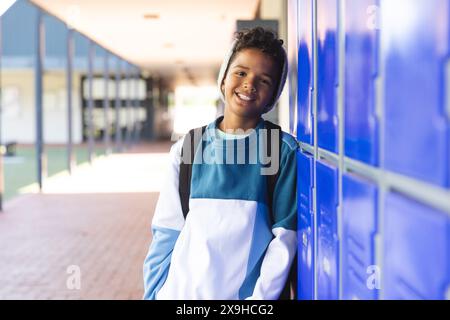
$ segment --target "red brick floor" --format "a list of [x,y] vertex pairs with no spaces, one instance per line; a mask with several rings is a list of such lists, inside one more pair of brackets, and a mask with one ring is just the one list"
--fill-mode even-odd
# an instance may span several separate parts
[[[42,194],[26,194],[7,202],[0,216],[0,299],[141,299],[143,294],[142,265],[151,239],[150,226],[152,216],[158,196],[158,188],[162,179],[163,168],[167,162],[167,152],[171,143],[161,143],[153,145],[142,145],[136,148],[134,153],[120,154],[98,159],[91,165],[77,169],[71,177],[65,175],[45,181],[48,186]],[[103,186],[98,180],[104,180],[105,172],[110,173]],[[78,282],[81,288],[75,287]]]

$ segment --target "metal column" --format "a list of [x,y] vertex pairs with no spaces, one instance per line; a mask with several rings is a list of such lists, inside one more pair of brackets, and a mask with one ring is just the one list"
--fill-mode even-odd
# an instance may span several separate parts
[[88,61],[88,108],[87,127],[88,133],[87,131],[88,137],[88,159],[91,164],[94,156],[94,136],[93,111],[94,107],[93,94],[93,62],[95,51],[94,43],[91,39],[89,42]]
[[[1,75],[1,71],[2,49],[2,18],[0,15],[0,148],[2,148],[2,137],[1,133],[2,127],[2,104],[1,106],[2,100],[2,92]],[[0,149],[0,211],[4,210],[3,209],[3,194],[4,190],[3,161],[3,150]]]
[[103,103],[104,117],[104,137],[105,152],[106,154],[110,154],[110,130],[109,121],[109,91],[108,93],[109,85],[109,69],[108,60],[109,54],[105,49],[104,66],[104,99]]
[[69,174],[71,174],[75,162],[73,152],[73,137],[72,130],[73,132],[72,124],[73,106],[72,102],[73,74],[73,64],[74,46],[73,29],[68,26],[67,41],[67,67],[66,71],[67,81],[67,128],[68,132],[67,149],[67,166]]
[[130,73],[130,101],[131,109],[130,113],[131,125],[131,129],[130,136],[131,144],[135,144],[135,130],[136,124],[135,126],[136,116],[136,111],[135,113],[136,108],[135,97],[134,98],[135,92],[135,84],[136,80],[135,71],[133,67],[132,66]]
[[129,149],[131,145],[131,136],[130,119],[131,113],[130,115],[131,109],[131,99],[130,101],[131,95],[131,73],[130,66],[127,62],[126,69],[126,120],[126,143],[127,149]]
[[115,97],[115,147],[117,152],[120,152],[122,148],[121,143],[122,145],[122,136],[120,119],[121,107],[120,91],[121,73],[121,61],[118,57],[117,60],[117,65],[116,76]]
[[140,119],[139,110],[140,112],[139,87],[140,74],[138,68],[136,68],[135,89],[135,97],[134,102],[135,100],[135,106],[134,111],[135,109],[134,116],[134,143],[138,144],[139,140],[140,124]]
[[40,189],[42,192],[43,184],[43,177],[45,174],[45,165],[43,145],[43,101],[42,97],[43,93],[43,60],[45,44],[44,41],[44,32],[45,32],[43,20],[43,13],[38,10],[36,24],[36,41],[35,64],[35,97],[36,119],[36,151],[37,173],[37,181]]

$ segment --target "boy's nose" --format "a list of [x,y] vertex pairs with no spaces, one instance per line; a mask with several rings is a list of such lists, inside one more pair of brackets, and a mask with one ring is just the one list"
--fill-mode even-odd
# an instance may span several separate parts
[[246,90],[250,90],[252,92],[256,92],[256,90],[255,86],[251,83],[246,82],[245,84],[244,82],[244,87]]

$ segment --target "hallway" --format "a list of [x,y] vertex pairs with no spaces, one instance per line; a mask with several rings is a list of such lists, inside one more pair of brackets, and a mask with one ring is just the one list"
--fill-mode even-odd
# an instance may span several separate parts
[[[46,180],[43,194],[26,194],[5,203],[5,212],[0,214],[0,293],[0,299],[140,299],[143,293],[142,274],[142,265],[151,239],[150,224],[170,146],[170,142],[135,146],[129,151],[95,159],[93,164],[78,167],[71,177],[67,175],[60,175]],[[80,287],[74,285],[73,277],[78,276]]]

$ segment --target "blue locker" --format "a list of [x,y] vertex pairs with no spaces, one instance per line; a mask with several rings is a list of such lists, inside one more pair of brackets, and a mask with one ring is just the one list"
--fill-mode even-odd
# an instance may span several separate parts
[[382,2],[381,11],[383,24],[381,29],[382,53],[385,64],[385,82],[384,86],[385,98],[385,165],[388,169],[445,187],[450,187],[450,127],[449,120],[445,115],[445,109],[448,92],[447,87],[449,82],[446,65],[450,55],[449,42],[449,17],[450,5],[448,0],[400,0]]
[[384,252],[383,280],[382,287],[385,299],[445,299],[450,289],[450,218],[448,214],[436,210],[416,201],[395,193],[389,193],[386,198],[385,207],[383,252]]
[[337,103],[338,67],[338,13],[337,0],[322,0],[317,2],[317,53],[318,57],[317,66],[317,123],[318,146],[333,152],[337,152],[338,148],[338,126]]
[[317,203],[317,224],[318,249],[316,262],[318,271],[318,289],[317,296],[319,300],[339,299],[339,246],[337,230],[338,183],[338,169],[318,160],[316,163]]
[[299,261],[298,266],[298,296],[299,300],[310,300],[314,299],[314,261],[315,257],[314,250],[314,229],[313,200],[313,185],[314,181],[313,176],[313,157],[298,151],[297,163],[298,177],[297,181],[298,199],[298,235],[299,239],[298,248],[298,257]]
[[298,11],[298,7],[297,0],[288,0],[288,12],[287,10],[288,17],[288,67],[289,65],[288,74],[289,96],[289,132],[291,133],[296,132],[297,120],[297,97],[298,93],[297,71],[298,39],[297,31],[298,21],[297,17]]
[[350,174],[343,175],[343,201],[342,205],[343,235],[342,243],[343,299],[373,300],[378,298],[378,293],[375,286],[367,286],[368,277],[372,274],[371,266],[375,266],[375,242],[374,238],[376,231],[377,195],[377,188],[373,183],[369,182]]
[[297,130],[297,136],[298,140],[306,143],[313,144],[313,110],[312,106],[314,89],[313,67],[314,63],[313,40],[313,11],[312,0],[298,0],[298,12],[297,16],[298,22],[298,62],[297,79],[298,83],[297,98],[297,113],[298,117]]
[[377,28],[378,16],[378,0],[346,0],[345,5],[345,88],[344,98],[345,107],[345,152],[347,156],[372,165],[378,165],[378,135],[379,125],[375,110],[375,80],[378,75],[378,60],[379,32]]

